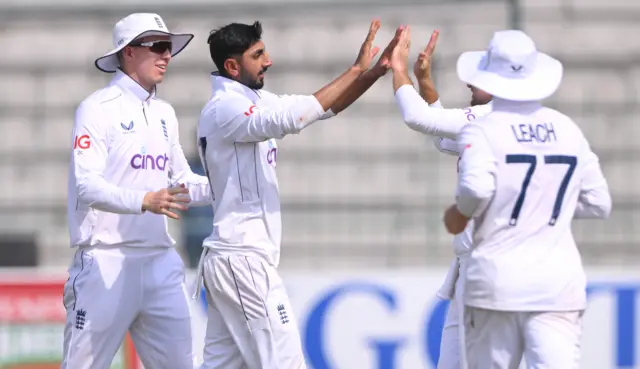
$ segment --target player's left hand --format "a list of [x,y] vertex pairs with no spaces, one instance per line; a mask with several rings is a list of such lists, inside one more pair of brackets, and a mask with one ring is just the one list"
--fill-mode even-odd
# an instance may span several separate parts
[[423,51],[419,55],[414,65],[413,70],[415,75],[419,82],[421,81],[428,82],[432,80],[431,74],[431,70],[432,56],[434,52],[437,42],[439,35],[439,30],[434,30],[427,45]]
[[390,61],[392,53],[400,38],[404,25],[397,28],[394,36],[389,43],[385,48],[377,62],[369,71],[379,77],[385,75],[391,67]]
[[450,234],[456,235],[464,231],[468,223],[469,219],[459,211],[456,205],[454,204],[447,209],[444,214],[444,223],[447,230]]

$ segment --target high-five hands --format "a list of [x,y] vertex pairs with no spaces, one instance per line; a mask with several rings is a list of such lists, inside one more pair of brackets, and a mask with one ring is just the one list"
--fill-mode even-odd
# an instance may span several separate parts
[[413,70],[415,75],[419,82],[423,80],[426,81],[432,79],[431,74],[432,55],[433,55],[437,42],[439,34],[439,30],[434,30],[427,45],[423,51],[419,55],[414,65]]
[[391,53],[390,66],[394,73],[406,73],[408,69],[408,56],[410,48],[411,42],[411,31],[410,26],[404,26],[401,31],[397,42]]
[[397,28],[394,36],[389,43],[385,48],[382,53],[376,64],[371,68],[370,72],[375,74],[377,76],[382,76],[386,74],[391,67],[390,61],[391,59],[391,55],[400,38],[403,28],[405,27],[401,26]]
[[360,48],[358,56],[353,66],[357,68],[362,72],[364,72],[368,70],[372,60],[379,53],[379,48],[373,46],[373,42],[376,34],[380,27],[380,20],[375,19],[371,22],[369,30],[365,40]]

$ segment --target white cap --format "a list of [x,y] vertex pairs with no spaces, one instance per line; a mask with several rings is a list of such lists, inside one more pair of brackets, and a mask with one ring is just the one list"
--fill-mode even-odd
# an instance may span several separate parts
[[99,70],[109,73],[114,73],[119,65],[119,61],[116,54],[125,47],[135,40],[142,37],[155,35],[170,36],[172,44],[171,54],[174,56],[184,49],[194,36],[193,34],[176,34],[170,33],[163,20],[159,15],[151,13],[134,13],[124,18],[117,22],[113,29],[113,49],[95,61],[95,65]]
[[459,58],[457,64],[457,73],[460,80],[486,92],[497,98],[514,101],[537,101],[545,99],[554,93],[559,86],[563,75],[563,67],[561,62],[548,55],[537,51],[534,41],[522,31],[516,30],[496,31],[487,50],[463,53]]

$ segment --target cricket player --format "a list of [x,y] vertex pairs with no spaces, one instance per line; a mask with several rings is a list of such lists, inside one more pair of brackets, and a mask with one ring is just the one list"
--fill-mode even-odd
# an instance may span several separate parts
[[[398,83],[396,90],[396,100],[402,112],[421,110],[405,116],[405,121],[409,127],[424,134],[433,135],[434,130],[451,137],[457,135],[464,125],[484,116],[491,111],[491,95],[472,86],[468,86],[472,93],[470,107],[463,109],[443,109],[431,75],[431,58],[436,46],[439,33],[436,29],[432,34],[426,47],[419,55],[413,68],[419,88],[420,96],[419,100],[408,75],[408,47],[403,51],[399,44],[391,64],[395,79]],[[463,279],[459,277],[464,262],[470,251],[472,224],[468,225],[465,232],[455,236],[453,241],[455,256],[444,282],[437,294],[441,299],[451,300],[445,321],[442,334],[439,359],[437,369],[467,369],[464,357],[464,337],[462,317],[463,306],[462,301]],[[446,154],[458,156],[457,142],[453,138],[435,137],[434,142],[438,150]]]
[[523,357],[528,368],[566,369],[579,368],[582,315],[586,307],[586,278],[570,225],[574,218],[607,218],[611,209],[611,197],[597,158],[580,129],[569,117],[542,105],[541,101],[554,93],[561,82],[563,71],[561,62],[537,50],[534,41],[521,31],[509,30],[495,33],[487,51],[463,53],[458,60],[457,73],[462,81],[492,95],[492,113],[464,127],[457,140],[460,157],[456,203],[445,212],[444,220],[447,231],[459,235],[473,218],[472,250],[466,261],[464,277],[464,327],[468,368],[517,368]]
[[402,29],[400,28],[375,65],[368,69],[378,49],[371,46],[381,22],[373,21],[355,63],[337,78],[311,95],[277,95],[263,90],[264,75],[272,63],[261,38],[263,29],[258,21],[251,25],[232,23],[212,32],[208,40],[212,59],[218,70],[212,77],[212,97],[202,111],[198,128],[201,159],[211,182],[214,199],[213,233],[206,239],[199,269],[203,273],[208,305],[208,322],[202,369],[298,369],[306,367],[297,324],[282,280],[277,271],[280,258],[281,230],[280,200],[276,173],[277,147],[275,139],[298,133],[318,120],[330,117],[342,111],[366,91],[389,68],[389,55]]
[[84,100],[77,109],[73,131],[74,142],[70,162],[68,198],[68,216],[71,246],[78,248],[69,268],[69,278],[64,287],[64,304],[67,314],[64,336],[64,350],[63,369],[108,369],[128,330],[131,335],[138,353],[145,367],[151,369],[193,369],[191,326],[188,301],[184,283],[184,266],[167,231],[167,217],[178,219],[177,210],[185,210],[187,206],[211,204],[211,194],[207,178],[192,173],[179,142],[177,118],[172,106],[156,97],[156,85],[161,83],[172,58],[186,47],[194,35],[170,33],[160,15],[143,13],[129,15],[117,23],[113,30],[113,49],[95,61],[96,67],[103,72],[115,74],[108,86],[97,91]]

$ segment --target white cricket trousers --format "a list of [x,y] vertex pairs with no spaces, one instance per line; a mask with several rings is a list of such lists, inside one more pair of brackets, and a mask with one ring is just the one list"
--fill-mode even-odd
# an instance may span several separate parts
[[583,311],[561,312],[515,312],[497,311],[482,309],[466,306],[464,316],[466,348],[466,357],[469,369],[517,369],[523,357],[528,369],[579,369],[580,363],[580,344],[582,328],[582,317]]
[[456,258],[449,270],[444,284],[438,292],[438,296],[449,298],[450,301],[442,332],[437,369],[467,369],[467,365],[465,356],[464,327],[464,304],[463,304],[465,272],[464,266],[465,262],[465,258]]
[[454,297],[450,302],[444,324],[441,338],[439,358],[437,365],[437,369],[466,369],[464,362],[464,348],[463,344],[464,334],[464,328],[462,322],[462,308],[458,298]]
[[220,256],[208,251],[203,257],[203,277],[208,303],[208,321],[205,341],[203,369],[302,369],[306,368],[298,327],[282,280],[274,267],[258,258],[241,256]]
[[62,369],[108,369],[128,330],[143,364],[148,369],[193,369],[193,359],[190,311],[184,281],[184,265],[178,253],[172,248],[135,248],[119,247],[115,248],[81,247],[76,252],[69,269],[69,278],[64,287],[64,305],[67,312],[67,319],[64,332],[64,348]]

